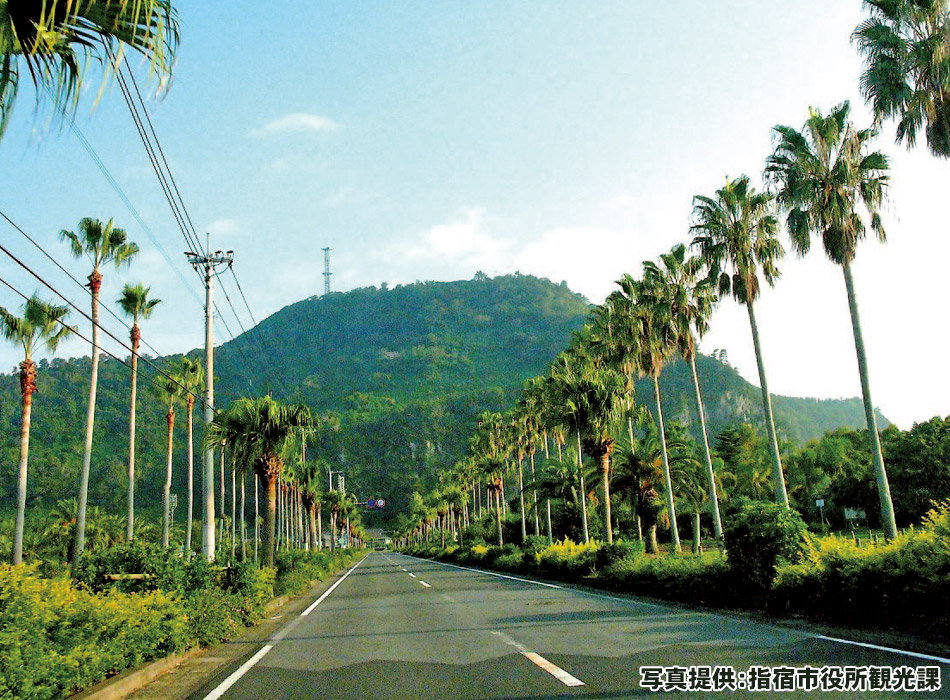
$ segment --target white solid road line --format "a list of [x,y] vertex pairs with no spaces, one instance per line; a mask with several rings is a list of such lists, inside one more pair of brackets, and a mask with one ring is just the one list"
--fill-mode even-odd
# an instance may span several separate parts
[[232,686],[267,654],[270,650],[274,649],[273,645],[265,645],[253,656],[216,688],[203,699],[206,700],[218,700]]
[[816,638],[828,641],[857,646],[870,649],[888,652],[906,656],[928,660],[950,665],[950,659],[941,657],[887,647],[880,646],[868,643],[857,642],[843,639],[829,637],[822,635],[817,635]]
[[365,557],[348,571],[338,580],[319,598],[300,614],[302,616],[307,616],[320,604],[365,560]]
[[272,638],[271,643],[264,646],[202,700],[217,700],[264,657],[285,636],[287,632],[299,623],[301,617],[306,616],[330,595],[365,559],[364,557],[331,586],[319,599],[312,604],[297,618]]
[[[480,574],[561,590],[570,591],[581,595],[664,610],[673,610],[675,607],[656,604],[571,588],[543,582],[506,575],[484,570],[461,566],[433,560],[420,559],[420,560],[438,564],[445,567],[454,568]],[[804,636],[818,639],[883,651],[906,656],[950,665],[950,659],[936,656],[843,639],[829,637],[822,635]],[[697,612],[702,615],[730,619],[728,615],[712,612]],[[780,626],[761,623],[765,626],[789,631]],[[409,557],[415,559],[420,558],[414,557]]]

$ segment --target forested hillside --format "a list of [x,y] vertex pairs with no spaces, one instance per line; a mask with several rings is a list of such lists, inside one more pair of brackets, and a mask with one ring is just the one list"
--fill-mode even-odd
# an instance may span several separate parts
[[[583,326],[589,302],[562,285],[523,274],[453,282],[425,282],[391,288],[368,288],[310,298],[280,310],[237,339],[221,346],[216,355],[217,406],[226,406],[233,398],[273,393],[278,399],[309,404],[318,412],[334,411],[340,418],[340,429],[323,431],[312,440],[311,453],[323,454],[347,472],[347,486],[362,496],[387,496],[398,507],[404,494],[461,456],[478,414],[485,409],[500,410],[515,400],[525,379],[545,372],[548,362],[569,344],[571,333]],[[89,368],[88,358],[40,362],[33,414],[29,498],[48,505],[76,495]],[[124,508],[128,425],[129,370],[120,362],[106,359],[101,367],[90,501],[118,514]],[[164,478],[167,407],[147,388],[148,376],[156,374],[145,365],[140,383],[137,503],[157,510]],[[731,366],[702,355],[698,364],[712,435],[734,421],[760,421],[758,389],[741,378]],[[840,426],[863,427],[863,414],[859,400],[831,401],[775,397],[777,427],[788,439],[801,443]],[[0,455],[10,476],[16,465],[20,409],[18,379],[11,373],[0,375]],[[671,420],[694,424],[691,379],[686,365],[673,362],[660,380],[666,412]],[[185,494],[185,406],[176,407],[173,493]],[[0,487],[3,507],[12,508],[16,484],[10,477]],[[652,408],[652,388],[641,383],[636,398]],[[199,408],[196,412],[196,443],[201,436]],[[159,367],[174,358],[157,358]]]

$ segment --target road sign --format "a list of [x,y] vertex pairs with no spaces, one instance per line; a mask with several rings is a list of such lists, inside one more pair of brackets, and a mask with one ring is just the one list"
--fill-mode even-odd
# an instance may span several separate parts
[[387,503],[385,499],[378,499],[376,502],[376,507],[381,508],[385,507]]
[[375,499],[369,498],[366,504],[367,508],[373,508],[377,506],[377,502]]

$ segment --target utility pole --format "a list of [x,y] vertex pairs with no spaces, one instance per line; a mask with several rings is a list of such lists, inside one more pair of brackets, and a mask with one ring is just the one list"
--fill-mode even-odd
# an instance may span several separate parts
[[[213,419],[213,379],[214,375],[213,358],[213,303],[212,299],[213,279],[216,268],[223,265],[230,267],[233,262],[233,251],[215,251],[212,255],[210,245],[210,234],[207,234],[207,250],[205,254],[190,252],[184,253],[195,270],[202,272],[206,291],[205,318],[206,366],[206,382],[204,414],[206,433]],[[215,555],[214,450],[210,447],[206,447],[203,471],[203,491],[204,503],[202,529],[202,554],[209,560],[213,560]]]
[[324,294],[327,295],[330,293],[330,279],[331,275],[330,266],[330,258],[329,254],[331,249],[328,247],[322,249],[324,254],[325,269],[323,275],[325,278]]

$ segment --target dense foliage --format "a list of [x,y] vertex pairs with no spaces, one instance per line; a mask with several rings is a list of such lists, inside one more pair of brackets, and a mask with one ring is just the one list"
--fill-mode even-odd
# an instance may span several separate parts
[[[262,617],[266,605],[276,595],[299,593],[331,573],[351,564],[362,553],[351,549],[334,554],[313,552],[281,553],[275,569],[257,568],[250,561],[226,568],[200,558],[187,560],[156,546],[130,544],[86,556],[74,580],[42,577],[34,568],[0,565],[0,697],[27,700],[59,699],[123,670],[198,645],[209,646],[231,638]],[[121,577],[113,581],[106,574]]]

